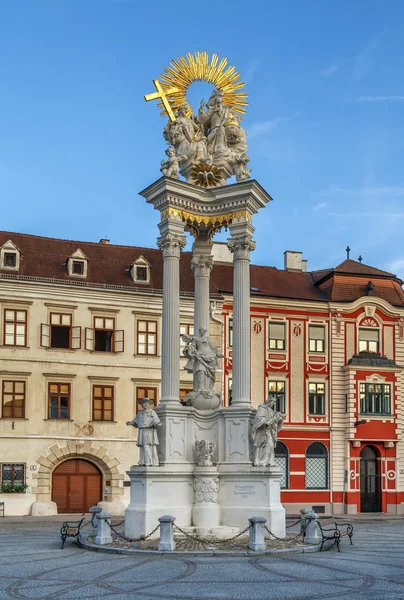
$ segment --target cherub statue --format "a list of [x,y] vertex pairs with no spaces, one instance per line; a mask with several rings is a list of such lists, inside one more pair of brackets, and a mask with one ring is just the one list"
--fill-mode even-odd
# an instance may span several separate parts
[[175,150],[172,146],[169,146],[165,152],[168,157],[167,161],[161,160],[161,166],[160,171],[167,177],[178,179],[179,177],[179,165]]
[[139,429],[137,443],[139,450],[139,459],[138,464],[141,466],[159,466],[159,462],[157,448],[159,444],[156,428],[162,425],[156,413],[152,408],[154,405],[153,401],[148,398],[143,398],[140,402],[142,409],[132,421],[127,421],[125,425],[130,425]]

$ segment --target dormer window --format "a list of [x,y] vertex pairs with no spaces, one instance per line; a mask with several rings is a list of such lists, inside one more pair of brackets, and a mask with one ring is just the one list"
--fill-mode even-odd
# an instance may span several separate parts
[[150,284],[150,264],[142,255],[131,265],[130,272],[132,279],[135,283],[146,284]]
[[20,252],[10,239],[1,247],[0,254],[0,269],[18,271],[20,264]]
[[88,260],[84,253],[78,248],[69,259],[68,257],[67,264],[68,273],[70,277],[87,278]]

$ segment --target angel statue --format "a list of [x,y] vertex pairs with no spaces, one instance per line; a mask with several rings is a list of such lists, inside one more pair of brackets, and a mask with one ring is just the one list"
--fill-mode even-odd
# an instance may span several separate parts
[[169,146],[165,152],[168,157],[167,161],[161,160],[161,167],[160,171],[167,177],[178,179],[179,177],[179,165],[175,150],[172,146]]
[[159,466],[159,462],[157,448],[159,444],[156,428],[162,425],[156,413],[152,408],[154,402],[148,398],[143,398],[140,402],[142,409],[132,421],[127,421],[125,425],[130,425],[139,429],[137,443],[139,450],[139,459],[138,464],[141,466]]
[[277,437],[283,423],[283,415],[275,410],[276,398],[268,396],[267,400],[258,407],[252,426],[252,437],[255,449],[254,458],[254,466],[262,467],[266,467],[274,464],[275,460],[275,449],[277,441]]

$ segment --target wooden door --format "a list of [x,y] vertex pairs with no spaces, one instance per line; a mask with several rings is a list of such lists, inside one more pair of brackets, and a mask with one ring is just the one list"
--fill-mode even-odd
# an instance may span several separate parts
[[88,461],[81,459],[70,459],[59,465],[54,471],[52,477],[52,499],[57,505],[59,513],[79,513],[88,512],[90,507],[97,504],[102,498],[102,479],[101,474],[97,467]]

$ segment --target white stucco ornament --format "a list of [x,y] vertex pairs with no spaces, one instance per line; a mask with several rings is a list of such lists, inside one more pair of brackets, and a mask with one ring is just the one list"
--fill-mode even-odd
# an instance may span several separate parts
[[[214,54],[210,61],[207,52],[197,52],[171,62],[170,67],[165,69],[159,80],[154,80],[156,92],[145,96],[146,101],[158,100],[163,115],[167,115],[169,119],[163,133],[165,139],[170,146],[166,153],[170,158],[162,163],[161,170],[165,176],[178,179],[178,170],[186,181],[205,188],[210,188],[224,185],[227,179],[234,175],[238,182],[250,179],[249,158],[247,151],[247,135],[241,124],[241,116],[245,111],[247,93],[239,91],[244,87],[244,83],[239,81],[240,74],[232,66],[226,69],[227,59],[218,60],[218,55]],[[206,104],[202,98],[198,111],[195,115],[188,103],[186,93],[191,83],[202,80],[211,83],[215,88]]]
[[259,406],[253,422],[252,431],[252,437],[255,450],[254,455],[254,466],[265,467],[275,464],[275,449],[277,441],[277,437],[283,423],[283,418],[282,413],[275,411],[276,398],[269,396],[265,402]]

